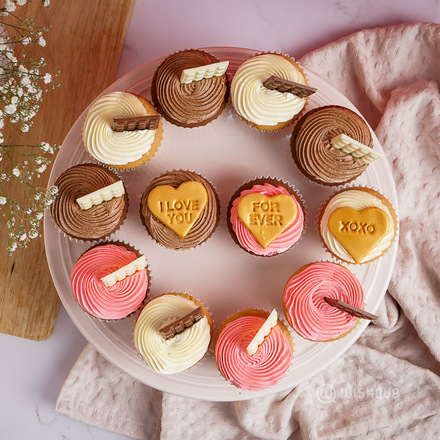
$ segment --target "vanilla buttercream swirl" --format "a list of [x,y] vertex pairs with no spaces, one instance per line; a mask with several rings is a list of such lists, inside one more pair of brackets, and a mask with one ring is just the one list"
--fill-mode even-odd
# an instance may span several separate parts
[[106,320],[114,320],[124,318],[139,308],[145,298],[148,287],[148,277],[146,268],[139,270],[108,288],[101,279],[106,276],[134,261],[139,257],[135,252],[127,249],[123,246],[114,244],[106,244],[97,246],[85,252],[76,262],[71,274],[71,286],[74,297],[80,306],[87,312],[95,317]]
[[152,90],[153,100],[166,119],[173,123],[186,126],[203,125],[218,116],[225,106],[227,89],[227,80],[226,75],[203,79],[186,84],[180,82],[182,72],[186,69],[217,63],[218,59],[205,51],[191,49],[179,52],[169,56],[164,61],[158,68],[153,79]]
[[141,100],[136,97],[136,95],[128,92],[115,91],[102,96],[92,103],[88,111],[83,130],[83,139],[85,147],[92,156],[100,162],[107,165],[122,165],[139,160],[142,156],[149,152],[155,137],[155,130],[137,130],[117,132],[112,129],[113,119],[118,118],[146,116],[148,113]]
[[94,206],[84,211],[75,200],[94,191],[103,188],[120,180],[116,174],[100,165],[94,164],[82,164],[70,168],[62,173],[54,183],[58,188],[58,194],[50,209],[53,220],[62,231],[71,237],[83,240],[94,240],[106,237],[115,231],[125,219],[128,209],[128,194],[126,193],[120,197],[116,197],[110,200]]
[[174,374],[184,371],[201,360],[205,354],[209,346],[211,338],[211,329],[209,321],[206,315],[190,327],[170,339],[165,339],[159,331],[163,327],[193,311],[197,306],[192,300],[176,294],[165,294],[151,300],[143,309],[136,321],[134,331],[134,341],[136,349],[150,367],[154,370],[163,374]]
[[390,247],[394,239],[396,231],[396,225],[392,214],[389,208],[380,198],[369,192],[361,189],[349,189],[341,192],[332,197],[325,207],[320,219],[320,230],[321,236],[325,244],[332,253],[345,261],[355,264],[355,260],[353,258],[330,231],[328,224],[330,216],[336,209],[344,207],[350,207],[360,211],[364,209],[374,207],[383,210],[389,218],[389,226],[387,232],[380,241],[362,261],[364,263],[379,257]]
[[[300,239],[304,226],[304,214],[301,206],[295,196],[291,194],[282,186],[276,186],[266,183],[262,185],[258,184],[249,189],[242,191],[239,196],[233,201],[230,212],[230,220],[232,228],[236,235],[238,241],[243,248],[257,255],[266,256],[270,256],[284,252],[287,250]],[[237,213],[237,206],[241,198],[249,194],[257,193],[269,197],[282,194],[291,197],[295,202],[297,209],[297,214],[293,222],[276,238],[265,248],[262,247],[252,233],[240,219]]]
[[347,269],[340,265],[329,262],[320,262],[308,265],[290,278],[285,287],[283,297],[283,303],[289,323],[296,332],[305,338],[315,341],[323,341],[335,339],[351,330],[359,322],[356,317],[325,302],[324,297],[340,300],[362,310],[364,299],[362,286],[355,276]]
[[307,177],[320,183],[331,185],[338,185],[353,180],[366,170],[367,166],[362,160],[333,147],[330,142],[336,136],[344,134],[369,147],[373,148],[373,140],[371,132],[368,126],[361,116],[347,108],[335,106],[325,106],[313,110],[304,115],[295,127],[292,136],[292,154],[297,164]]
[[[172,249],[188,249],[194,247],[208,239],[212,234],[217,226],[219,217],[219,205],[217,195],[211,184],[201,176],[196,173],[189,171],[180,170],[167,173],[154,179],[146,189],[142,195],[140,207],[141,217],[147,229],[152,237],[161,244]],[[208,197],[207,203],[197,220],[184,238],[179,237],[173,230],[168,227],[153,214],[148,208],[148,195],[153,188],[163,185],[169,185],[177,189],[181,184],[188,181],[195,181],[201,183],[207,191]]]
[[307,100],[291,93],[268,89],[263,84],[271,75],[302,84],[306,84],[306,80],[302,72],[292,62],[280,55],[274,54],[263,54],[248,59],[239,66],[231,82],[231,101],[238,114],[247,120],[259,125],[274,126],[281,122],[289,121],[302,110]]
[[265,338],[263,343],[259,346],[257,352],[252,355],[248,354],[247,347],[266,320],[258,316],[245,316],[234,320],[226,325],[218,337],[215,347],[215,356],[218,367],[225,378],[237,387],[248,390],[260,390],[275,385],[283,377],[290,367],[292,355],[291,349],[288,339],[277,324]]

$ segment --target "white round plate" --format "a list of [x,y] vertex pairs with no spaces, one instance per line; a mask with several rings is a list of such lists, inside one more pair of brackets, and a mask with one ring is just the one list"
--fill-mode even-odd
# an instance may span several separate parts
[[[165,121],[163,142],[155,156],[147,163],[135,170],[120,173],[127,186],[130,202],[129,214],[125,222],[113,237],[131,244],[140,250],[146,257],[152,277],[149,299],[165,292],[180,291],[189,293],[203,302],[212,314],[216,330],[225,318],[239,310],[248,308],[277,309],[280,317],[284,317],[282,309],[283,288],[290,275],[303,265],[316,260],[332,261],[332,257],[322,246],[318,235],[316,218],[324,201],[337,190],[309,182],[297,169],[290,152],[291,127],[275,133],[263,133],[249,127],[241,120],[229,103],[220,117],[204,127],[190,129],[174,126]],[[294,334],[294,357],[288,374],[276,385],[266,390],[249,392],[232,386],[219,373],[211,350],[196,366],[180,374],[164,375],[155,372],[141,360],[134,347],[132,336],[135,315],[116,322],[103,322],[90,317],[76,303],[70,290],[70,273],[77,258],[90,244],[70,240],[52,222],[50,215],[46,215],[44,221],[47,258],[55,286],[67,312],[82,334],[107,359],[143,383],[160,390],[197,399],[220,401],[234,401],[259,397],[295,387],[330,364],[352,345],[369,323],[363,320],[346,338],[329,343],[309,342]],[[152,179],[171,169],[189,169],[201,174],[214,184],[221,200],[221,215],[219,227],[209,240],[195,249],[180,251],[167,250],[150,238],[139,217],[139,200],[145,188]],[[306,228],[301,240],[286,253],[272,258],[262,258],[248,254],[236,245],[228,233],[225,211],[231,195],[244,181],[261,176],[273,176],[287,181],[298,190],[306,204]],[[366,310],[375,312],[388,286],[397,253],[396,239],[393,246],[384,257],[368,264],[349,267],[364,286]],[[87,108],[69,132],[55,161],[50,180],[51,184],[66,169],[78,163],[93,162],[83,146],[82,130]],[[366,185],[378,190],[397,208],[397,196],[388,164],[384,156],[369,166],[367,170],[354,184]],[[140,66],[111,85],[103,94],[117,90],[129,90],[151,98],[150,85],[154,73],[163,57]],[[310,98],[307,110],[323,105],[334,104],[356,109],[343,95],[316,74],[306,70],[309,84],[319,90]],[[258,52],[249,48],[205,48],[222,61],[229,60],[229,79],[243,61]],[[378,141],[374,136],[374,149],[384,154]]]

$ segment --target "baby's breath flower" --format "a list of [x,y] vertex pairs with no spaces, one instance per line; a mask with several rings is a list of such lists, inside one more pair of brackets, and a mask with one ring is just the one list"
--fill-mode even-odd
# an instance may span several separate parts
[[38,42],[39,45],[43,47],[46,46],[46,42],[44,38],[41,36],[40,36],[37,42]]
[[0,205],[3,205],[7,203],[7,199],[3,196],[1,196],[0,199]]
[[20,170],[16,167],[12,170],[12,174],[17,177],[19,177],[21,173],[20,174]]

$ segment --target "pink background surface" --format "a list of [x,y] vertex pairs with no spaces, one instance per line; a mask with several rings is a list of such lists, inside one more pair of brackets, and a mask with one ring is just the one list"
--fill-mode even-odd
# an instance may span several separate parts
[[[211,1],[189,0],[167,0],[161,1],[137,0],[128,32],[118,72],[119,77],[147,61],[179,50],[193,47],[232,46],[283,52],[298,58],[315,49],[353,32],[367,28],[410,22],[440,22],[440,2],[436,0],[366,0],[362,1],[344,0],[274,0],[268,1],[234,0]],[[0,348],[2,360],[0,364],[0,439],[19,439],[48,440],[69,438],[73,439],[120,440],[126,437],[87,426],[54,411],[55,402],[62,383],[87,342],[75,327],[61,305],[54,333],[46,342],[35,342],[0,334]]]

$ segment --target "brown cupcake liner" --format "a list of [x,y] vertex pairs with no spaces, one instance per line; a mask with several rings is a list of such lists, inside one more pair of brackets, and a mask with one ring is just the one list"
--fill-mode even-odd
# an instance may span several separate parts
[[[282,179],[269,176],[263,176],[261,177],[256,177],[245,182],[232,194],[229,201],[226,214],[226,220],[229,233],[234,242],[243,250],[249,254],[257,257],[266,258],[276,258],[276,257],[284,254],[292,249],[302,240],[308,223],[307,209],[305,201],[299,191],[286,181]],[[260,255],[248,250],[241,245],[232,227],[230,216],[231,211],[234,200],[239,197],[242,192],[251,188],[256,185],[263,185],[266,183],[276,186],[281,186],[287,190],[289,194],[294,195],[303,212],[304,219],[303,226],[303,230],[299,239],[291,246],[286,250],[282,252],[270,255]]]
[[[125,320],[134,316],[143,308],[148,301],[148,296],[150,292],[152,279],[152,275],[147,262],[146,269],[145,267],[148,283],[147,290],[146,290],[144,299],[137,309],[133,311],[124,317],[116,319],[105,319],[97,317],[87,311],[81,307],[80,303],[77,303],[78,306],[86,315],[99,322],[111,323],[118,322]],[[82,252],[76,260],[77,261],[88,251],[97,247],[105,245],[111,244],[123,247],[129,251],[133,252],[139,257],[143,255],[138,249],[122,240],[112,240],[108,239],[106,240],[97,242]]]
[[[152,179],[143,191],[140,197],[139,208],[139,213],[141,221],[151,238],[162,247],[169,250],[182,251],[194,249],[206,243],[213,235],[217,229],[220,221],[221,210],[220,205],[220,200],[217,189],[209,179],[193,170],[185,169],[173,169],[162,173],[158,176]],[[192,246],[177,248],[173,248],[163,243],[152,234],[143,214],[143,198],[146,191],[153,181],[166,175],[172,173],[178,173],[183,172],[192,173],[203,179],[212,189],[215,196],[215,201],[217,209],[215,214],[216,218],[210,234],[204,239]],[[185,239],[181,239],[177,234],[170,230],[170,234],[173,232],[177,241],[183,244]],[[150,215],[155,218],[154,213]],[[161,222],[158,218],[156,222]],[[190,179],[181,182],[190,181]]]
[[159,65],[154,74],[151,83],[151,96],[152,102],[156,110],[168,123],[184,129],[189,129],[207,126],[217,119],[224,111],[229,100],[229,94],[230,82],[228,72],[225,73],[226,86],[226,90],[223,103],[217,114],[212,117],[205,120],[200,123],[182,124],[169,117],[160,105],[157,97],[155,85],[158,71],[164,62],[170,57],[188,51],[196,51],[208,54],[218,61],[218,57],[205,49],[193,48],[185,49],[179,50],[167,55],[163,62]]
[[[317,232],[319,235],[322,247],[329,254],[348,269],[353,266],[359,266],[367,264],[380,259],[389,251],[394,244],[399,234],[399,220],[397,211],[387,197],[384,196],[381,192],[366,185],[357,185],[353,186],[348,183],[334,193],[322,203],[321,208],[317,213],[316,219],[317,227]],[[389,210],[392,218],[394,221],[394,236],[389,246],[378,256],[372,259],[358,263],[346,260],[332,252],[326,245],[321,235],[320,226],[322,216],[327,205],[333,197],[348,190],[358,190],[365,191],[379,198]]]

